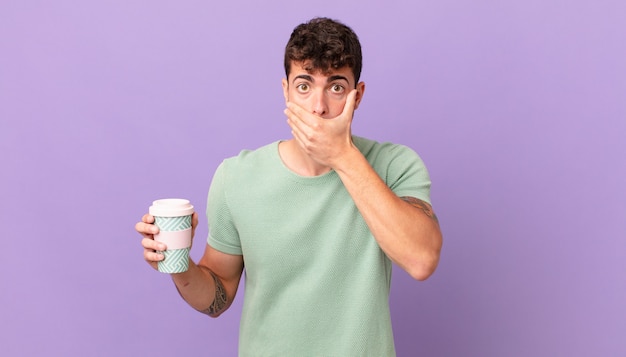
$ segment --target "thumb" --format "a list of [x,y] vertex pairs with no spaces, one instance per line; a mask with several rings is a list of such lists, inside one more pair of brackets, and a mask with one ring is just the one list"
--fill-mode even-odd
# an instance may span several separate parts
[[340,116],[347,118],[347,120],[351,121],[354,113],[356,101],[356,97],[357,91],[355,88],[348,93],[347,99],[342,112]]

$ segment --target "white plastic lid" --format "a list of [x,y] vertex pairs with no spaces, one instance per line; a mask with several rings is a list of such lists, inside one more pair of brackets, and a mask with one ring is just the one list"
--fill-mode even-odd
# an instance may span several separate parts
[[153,201],[152,205],[149,209],[149,213],[154,216],[167,217],[177,217],[190,215],[194,213],[193,205],[190,204],[189,200],[183,199],[179,199],[172,198],[168,199],[162,199]]

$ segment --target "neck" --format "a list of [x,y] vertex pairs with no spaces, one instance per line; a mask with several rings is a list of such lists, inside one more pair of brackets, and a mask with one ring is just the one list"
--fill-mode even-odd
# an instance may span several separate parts
[[329,172],[332,168],[320,164],[305,153],[304,151],[293,138],[279,143],[279,154],[282,161],[290,170],[299,175],[304,176],[318,176]]

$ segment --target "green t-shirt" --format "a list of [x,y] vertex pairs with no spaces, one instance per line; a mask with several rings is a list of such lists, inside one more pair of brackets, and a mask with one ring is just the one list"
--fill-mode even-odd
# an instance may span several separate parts
[[[245,268],[245,293],[240,329],[239,356],[395,356],[388,300],[392,268],[391,262],[379,247],[337,174],[333,171],[314,177],[305,177],[295,174],[283,164],[278,151],[278,141],[254,151],[243,151],[236,157],[226,159],[216,171],[209,191],[207,213],[209,224],[208,243],[214,248],[228,254],[243,255]],[[405,146],[376,142],[354,136],[353,141],[379,175],[398,196],[411,196],[429,202],[430,179],[424,164],[415,152]]]

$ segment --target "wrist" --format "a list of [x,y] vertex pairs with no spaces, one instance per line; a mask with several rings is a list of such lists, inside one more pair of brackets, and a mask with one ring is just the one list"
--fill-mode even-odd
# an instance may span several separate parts
[[332,166],[332,167],[337,173],[342,174],[354,172],[359,166],[365,164],[369,164],[363,155],[357,147],[351,142],[350,145],[335,161]]

